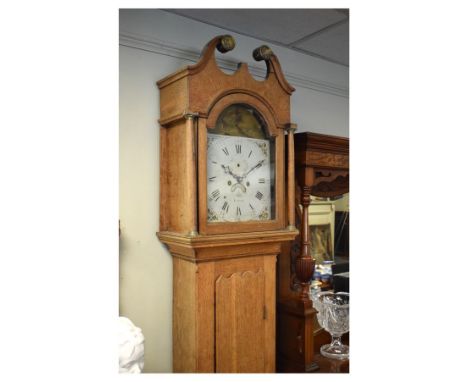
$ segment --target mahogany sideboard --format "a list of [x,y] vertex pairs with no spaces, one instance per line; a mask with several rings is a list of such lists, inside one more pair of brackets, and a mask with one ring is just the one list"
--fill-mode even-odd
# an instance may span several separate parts
[[323,360],[316,359],[317,348],[314,344],[314,339],[323,338],[324,332],[317,323],[316,314],[308,295],[311,280],[314,271],[315,261],[311,256],[310,249],[308,210],[311,195],[322,197],[335,197],[349,192],[349,139],[346,138],[307,132],[294,134],[294,147],[296,182],[295,181],[296,197],[295,209],[296,217],[296,225],[300,232],[295,241],[283,244],[278,263],[277,318],[277,372],[320,372],[320,365],[324,365]]

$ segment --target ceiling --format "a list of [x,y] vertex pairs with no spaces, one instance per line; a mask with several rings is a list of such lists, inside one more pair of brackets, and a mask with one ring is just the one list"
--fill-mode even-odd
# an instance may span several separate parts
[[312,56],[321,58],[342,65],[349,66],[349,9],[165,9],[165,11],[180,15],[201,22],[215,26],[234,32],[276,44]]

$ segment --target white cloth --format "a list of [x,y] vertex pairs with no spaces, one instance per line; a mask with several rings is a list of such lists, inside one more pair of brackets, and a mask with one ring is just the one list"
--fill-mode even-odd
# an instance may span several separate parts
[[130,319],[120,316],[118,322],[118,332],[119,354],[119,373],[141,373],[144,365],[144,337],[141,329],[135,326]]

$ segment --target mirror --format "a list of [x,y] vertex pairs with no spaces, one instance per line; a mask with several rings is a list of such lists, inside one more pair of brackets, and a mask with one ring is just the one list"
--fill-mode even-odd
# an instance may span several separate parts
[[315,258],[317,266],[325,262],[335,262],[337,256],[349,256],[348,221],[349,223],[349,193],[342,196],[334,199],[326,198],[322,198],[311,196],[311,204],[309,207],[309,232],[311,241],[310,252],[311,256]]

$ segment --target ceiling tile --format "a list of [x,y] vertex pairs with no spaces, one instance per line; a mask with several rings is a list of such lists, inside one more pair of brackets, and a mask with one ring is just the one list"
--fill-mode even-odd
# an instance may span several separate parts
[[294,45],[295,47],[310,53],[322,56],[345,65],[349,65],[349,21],[345,22],[318,33]]
[[339,21],[347,18],[346,13],[331,9],[166,9],[168,11],[242,34],[273,42],[277,42],[284,45],[290,44]]

